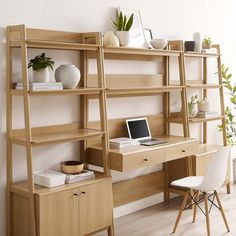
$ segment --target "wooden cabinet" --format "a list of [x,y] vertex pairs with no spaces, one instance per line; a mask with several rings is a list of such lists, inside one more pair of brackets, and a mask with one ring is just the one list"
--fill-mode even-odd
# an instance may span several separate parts
[[[87,235],[100,230],[109,228],[112,223],[113,207],[112,198],[112,185],[111,178],[107,177],[80,186],[76,186],[68,189],[65,187],[63,191],[59,190],[52,190],[49,192],[35,193],[37,228],[37,236],[80,236]],[[13,222],[13,236],[31,236],[28,226],[29,222],[29,206],[26,198],[14,193],[13,196],[13,209],[14,213]]]
[[79,191],[78,201],[79,205],[79,235],[86,235],[96,231],[107,227],[112,224],[112,204],[113,206],[112,199],[112,185],[110,179],[108,185],[108,181],[103,181],[94,185],[88,185],[80,188]]

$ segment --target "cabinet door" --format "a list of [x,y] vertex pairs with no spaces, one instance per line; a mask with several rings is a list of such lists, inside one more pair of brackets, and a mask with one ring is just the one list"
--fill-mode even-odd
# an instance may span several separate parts
[[78,189],[72,189],[74,190],[69,190],[40,197],[37,199],[38,203],[38,227],[39,225],[38,232],[39,230],[38,236],[78,236]]
[[112,187],[111,178],[107,178],[99,182],[92,184],[79,188],[79,235],[86,235],[90,233],[94,232],[107,227],[112,224],[113,210],[112,191]]

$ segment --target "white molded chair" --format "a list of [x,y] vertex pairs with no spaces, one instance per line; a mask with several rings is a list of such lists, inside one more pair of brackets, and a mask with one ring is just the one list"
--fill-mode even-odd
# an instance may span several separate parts
[[[227,147],[222,147],[218,149],[209,165],[207,172],[205,176],[191,176],[180,179],[172,182],[171,185],[180,187],[184,187],[188,189],[184,196],[183,202],[182,203],[174,226],[173,233],[175,233],[182,214],[184,210],[190,207],[189,203],[194,202],[190,205],[194,205],[193,210],[193,223],[195,222],[197,210],[197,206],[204,213],[206,217],[207,235],[210,236],[210,231],[209,214],[213,205],[219,209],[221,213],[226,227],[228,232],[230,231],[224,211],[220,200],[218,195],[217,190],[224,182],[226,177],[227,168],[227,164],[230,156],[230,146],[225,146]],[[204,201],[205,203],[205,213],[198,204]],[[215,197],[218,203],[218,207],[214,202]],[[208,201],[211,202],[210,211],[208,205]],[[202,194],[202,196],[199,200],[199,194]],[[194,190],[194,194],[192,194],[192,190]]]

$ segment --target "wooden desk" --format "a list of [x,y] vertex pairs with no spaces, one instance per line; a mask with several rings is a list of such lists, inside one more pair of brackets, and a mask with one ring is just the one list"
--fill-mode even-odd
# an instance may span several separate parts
[[[168,143],[158,145],[150,146],[144,146],[142,145],[134,147],[121,149],[110,149],[109,153],[110,165],[112,170],[121,171],[121,172],[139,168],[146,167],[170,161],[192,155],[196,153],[198,149],[198,142],[196,139],[184,137],[174,136],[168,136],[162,135],[162,136],[155,137],[166,141]],[[88,159],[90,164],[99,165],[98,160],[101,160],[102,151],[100,146],[90,147],[88,150]]]

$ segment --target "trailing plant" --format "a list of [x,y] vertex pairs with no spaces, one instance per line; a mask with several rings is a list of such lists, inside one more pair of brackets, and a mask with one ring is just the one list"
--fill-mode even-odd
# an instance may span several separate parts
[[116,21],[112,20],[114,26],[117,31],[129,31],[133,24],[133,18],[134,14],[132,13],[130,17],[127,20],[127,16],[125,14],[124,16],[122,12],[118,13],[117,11],[117,17]]
[[[233,106],[227,106],[225,110],[226,126],[226,135],[228,144],[232,145],[236,145],[236,120],[235,116],[236,106],[236,85],[232,83],[231,78],[232,78],[232,74],[227,71],[230,69],[223,64],[222,65],[222,72],[223,84],[227,91],[228,97],[229,95],[229,100],[232,105]],[[223,128],[222,125],[219,125],[218,127],[221,132]]]
[[210,37],[206,37],[203,39],[203,43],[210,45],[212,42],[211,38]]
[[36,56],[33,60],[32,58],[28,64],[28,68],[31,68],[31,66],[33,70],[36,71],[41,70],[39,69],[44,69],[48,67],[49,67],[52,71],[54,66],[54,62],[50,57],[46,57],[45,53],[41,53],[43,54]]

